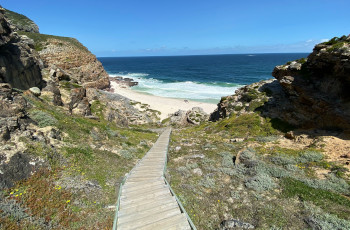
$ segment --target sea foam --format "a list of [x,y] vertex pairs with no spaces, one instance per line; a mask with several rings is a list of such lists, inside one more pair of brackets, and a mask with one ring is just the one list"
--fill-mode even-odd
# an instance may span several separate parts
[[146,73],[126,73],[122,74],[110,74],[111,77],[120,76],[126,78],[132,78],[140,84],[131,88],[133,90],[144,93],[157,96],[173,98],[178,98],[198,101],[212,103],[218,103],[221,97],[234,94],[236,89],[243,86],[232,83],[213,82],[211,83],[201,83],[192,81],[172,82],[166,82],[158,79],[150,78],[146,78],[150,75]]

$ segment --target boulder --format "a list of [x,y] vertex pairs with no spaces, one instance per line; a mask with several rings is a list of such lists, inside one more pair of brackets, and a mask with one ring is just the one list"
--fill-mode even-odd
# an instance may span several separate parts
[[253,229],[255,228],[252,224],[243,222],[239,220],[232,219],[230,220],[224,220],[220,225],[220,230],[226,230],[243,229]]
[[28,90],[35,96],[38,97],[41,95],[41,90],[37,87],[33,87]]
[[193,107],[192,109],[187,112],[187,119],[188,123],[196,125],[199,125],[201,122],[206,121],[207,121],[209,117],[207,113],[205,113],[203,109],[199,107]]
[[189,124],[187,122],[187,112],[183,110],[179,110],[170,116],[170,120],[171,124],[176,124],[181,126]]
[[84,88],[75,88],[77,89],[72,89],[70,94],[69,111],[74,114],[77,114],[85,116],[90,116],[91,114],[90,104],[88,100],[85,96],[86,96],[86,89]]
[[50,78],[55,81],[60,81],[64,80],[66,81],[70,81],[71,79],[68,73],[67,73],[63,70],[60,68],[53,66],[50,71],[49,74]]
[[46,84],[45,89],[44,87],[42,91],[46,92],[50,92],[52,95],[52,103],[55,105],[59,106],[63,106],[63,103],[60,90],[57,83],[51,80],[49,80]]

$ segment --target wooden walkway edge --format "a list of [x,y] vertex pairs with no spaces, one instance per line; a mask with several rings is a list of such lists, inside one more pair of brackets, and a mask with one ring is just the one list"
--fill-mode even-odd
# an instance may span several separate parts
[[165,229],[184,230],[196,229],[191,220],[165,178],[164,173],[167,161],[168,146],[171,132],[171,128],[167,128],[159,137],[155,144],[148,152],[128,174],[124,183],[120,188],[117,206],[116,215],[113,226],[113,230],[117,229],[124,230],[161,230]]

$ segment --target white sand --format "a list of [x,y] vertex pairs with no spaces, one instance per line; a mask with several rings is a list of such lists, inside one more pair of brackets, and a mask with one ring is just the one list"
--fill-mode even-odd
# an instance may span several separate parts
[[121,87],[118,83],[111,81],[111,86],[114,90],[114,92],[130,99],[134,101],[140,102],[144,104],[148,104],[150,107],[152,109],[160,111],[161,113],[160,117],[162,120],[166,118],[171,114],[179,110],[184,110],[186,111],[191,109],[194,107],[201,107],[205,112],[209,114],[213,112],[217,108],[216,104],[205,103],[201,102],[191,101],[186,102],[181,99],[177,99],[161,97],[140,93],[132,90],[128,88]]

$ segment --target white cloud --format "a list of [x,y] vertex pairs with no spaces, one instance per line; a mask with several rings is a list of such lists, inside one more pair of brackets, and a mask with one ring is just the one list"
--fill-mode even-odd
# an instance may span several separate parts
[[321,43],[326,42],[327,42],[331,39],[321,39],[320,41]]

